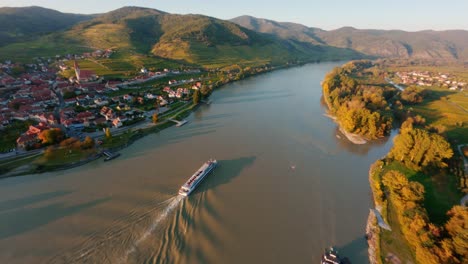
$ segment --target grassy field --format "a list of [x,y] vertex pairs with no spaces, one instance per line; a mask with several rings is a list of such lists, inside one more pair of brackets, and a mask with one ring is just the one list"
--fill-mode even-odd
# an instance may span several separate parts
[[[105,79],[122,78],[130,78],[139,75],[139,71],[143,67],[153,71],[162,70],[168,68],[172,69],[182,67],[182,64],[172,61],[150,56],[132,54],[127,52],[122,52],[118,51],[109,58],[92,58],[80,60],[78,61],[79,65],[82,70],[91,70],[98,75],[107,78]],[[73,61],[69,61],[65,63],[71,68],[73,68]]]
[[[37,155],[21,158],[15,158],[8,160],[7,160],[0,162],[0,178],[5,174],[15,169],[19,168],[23,166],[28,166],[34,162],[38,157],[42,155],[43,154],[39,154]],[[32,170],[33,168],[27,168],[28,172],[30,169]]]
[[56,148],[51,151],[36,159],[33,163],[38,166],[49,167],[55,167],[62,166],[73,163],[78,162],[87,158],[91,155],[98,153],[96,149],[83,150],[79,149],[60,148]]
[[32,58],[39,57],[55,57],[56,55],[79,54],[93,50],[79,41],[70,39],[58,34],[51,34],[32,41],[11,44],[0,48],[0,60],[10,59],[19,62],[30,63]]
[[426,125],[433,126],[441,126],[445,127],[447,137],[451,140],[462,143],[468,143],[468,91],[449,91],[447,88],[431,87],[426,89],[430,90],[430,94],[422,103],[405,107],[408,110],[412,110],[413,112],[422,116],[426,119]]
[[397,254],[398,258],[404,262],[402,263],[416,263],[413,251],[408,244],[401,230],[395,210],[391,203],[392,202],[387,202],[387,208],[386,219],[388,223],[391,227],[392,231],[381,229],[380,238],[381,251],[382,263],[389,263],[384,260],[388,254]]
[[393,161],[385,166],[382,175],[391,170],[395,170],[400,172],[407,176],[412,181],[420,182],[424,187],[425,191],[424,198],[424,207],[426,208],[430,221],[439,225],[443,224],[448,218],[446,214],[448,210],[452,208],[454,205],[458,204],[463,195],[458,188],[457,180],[455,176],[447,173],[431,173],[426,174],[422,172],[417,172],[408,168],[399,162]]

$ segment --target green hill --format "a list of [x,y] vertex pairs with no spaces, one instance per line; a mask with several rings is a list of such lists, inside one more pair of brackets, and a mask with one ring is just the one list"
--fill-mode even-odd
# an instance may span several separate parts
[[8,58],[11,54],[17,54],[16,59],[26,60],[36,56],[53,56],[57,54],[78,53],[98,49],[111,49],[118,50],[119,54],[136,55],[147,55],[210,67],[217,67],[232,64],[252,64],[283,63],[294,60],[322,60],[356,58],[362,56],[358,53],[348,49],[320,46],[296,40],[286,40],[279,37],[250,30],[231,22],[201,15],[180,15],[170,14],[154,9],[135,7],[125,7],[104,14],[98,15],[91,19],[74,25],[72,28],[45,35],[25,43],[20,41],[0,48],[0,59]]
[[62,13],[54,10],[33,6],[31,7],[16,8],[10,7],[0,7],[0,47],[10,43],[30,40],[42,35],[66,29],[79,22],[91,19],[94,15],[88,15],[72,14]]
[[298,24],[274,21],[247,16],[242,16],[232,19],[231,21],[249,29],[277,36],[283,39],[292,39],[313,44],[337,47],[351,49],[370,56],[382,57],[405,58],[432,60],[455,60],[468,61],[468,31],[459,30],[441,31],[429,31],[409,32],[398,30],[361,30],[350,27],[346,27],[335,30],[327,31],[316,28],[311,28]]

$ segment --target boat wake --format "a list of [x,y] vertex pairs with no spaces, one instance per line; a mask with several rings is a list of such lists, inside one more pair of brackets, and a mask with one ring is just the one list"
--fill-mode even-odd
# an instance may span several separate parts
[[[181,203],[185,197],[178,195],[153,205],[152,208],[143,213],[137,213],[133,212],[112,224],[112,227],[102,232],[92,235],[79,246],[73,249],[54,257],[48,263],[81,263],[85,262],[96,263],[102,263],[107,262],[116,263],[126,263],[129,256],[137,250],[141,243],[147,239],[174,210]],[[126,222],[122,226],[121,222]]]
[[126,263],[128,258],[130,254],[134,253],[140,244],[152,234],[162,221],[166,219],[169,214],[174,210],[185,197],[181,195],[178,195],[178,196],[168,199],[169,203],[168,205],[159,215],[152,223],[141,235],[125,253],[118,263]]

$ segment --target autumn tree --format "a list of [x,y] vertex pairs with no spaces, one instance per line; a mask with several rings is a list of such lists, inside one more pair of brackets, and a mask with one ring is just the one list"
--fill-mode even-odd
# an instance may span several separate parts
[[155,125],[158,121],[158,114],[156,113],[155,112],[152,116],[152,121]]
[[92,149],[95,145],[95,141],[91,137],[87,136],[81,144],[81,148],[86,149]]
[[407,129],[401,130],[401,134],[396,137],[394,141],[394,145],[389,154],[389,157],[401,162],[412,169],[419,170],[430,165],[433,165],[439,167],[446,167],[447,165],[444,161],[452,157],[454,155],[450,145],[442,136],[428,132],[424,130],[416,128],[411,129]]
[[64,136],[64,135],[63,131],[57,128],[52,128],[43,131],[39,133],[38,138],[41,140],[42,144],[46,144],[46,145],[59,143],[59,142],[63,140]]
[[196,89],[193,95],[193,104],[196,105],[200,102],[200,92],[197,88],[197,91]]
[[106,128],[105,131],[105,136],[107,139],[111,139],[112,138],[112,134],[111,133],[110,128]]
[[468,158],[468,146],[463,147],[462,149],[464,156]]
[[420,88],[415,86],[412,86],[405,89],[405,90],[401,92],[400,96],[403,101],[409,104],[414,104],[419,103],[423,101],[423,92],[424,90]]
[[446,224],[445,227],[451,237],[451,242],[454,250],[457,255],[462,259],[468,260],[468,208],[461,206],[454,206],[447,214],[451,217]]

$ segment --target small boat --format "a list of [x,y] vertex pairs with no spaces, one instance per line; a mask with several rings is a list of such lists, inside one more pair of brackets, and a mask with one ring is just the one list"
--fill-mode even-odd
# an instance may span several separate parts
[[332,247],[329,247],[331,248],[325,250],[324,254],[322,255],[321,262],[319,263],[324,264],[351,264],[351,263],[348,258],[342,258],[338,255],[338,251]]
[[108,151],[103,151],[102,154],[107,157],[103,160],[105,161],[109,161],[116,158],[120,156],[120,153],[111,153],[113,152],[106,150]]
[[202,181],[217,165],[217,161],[214,159],[210,159],[201,166],[197,171],[197,172],[193,174],[185,184],[180,187],[179,191],[179,195],[187,196],[196,189],[196,188]]

